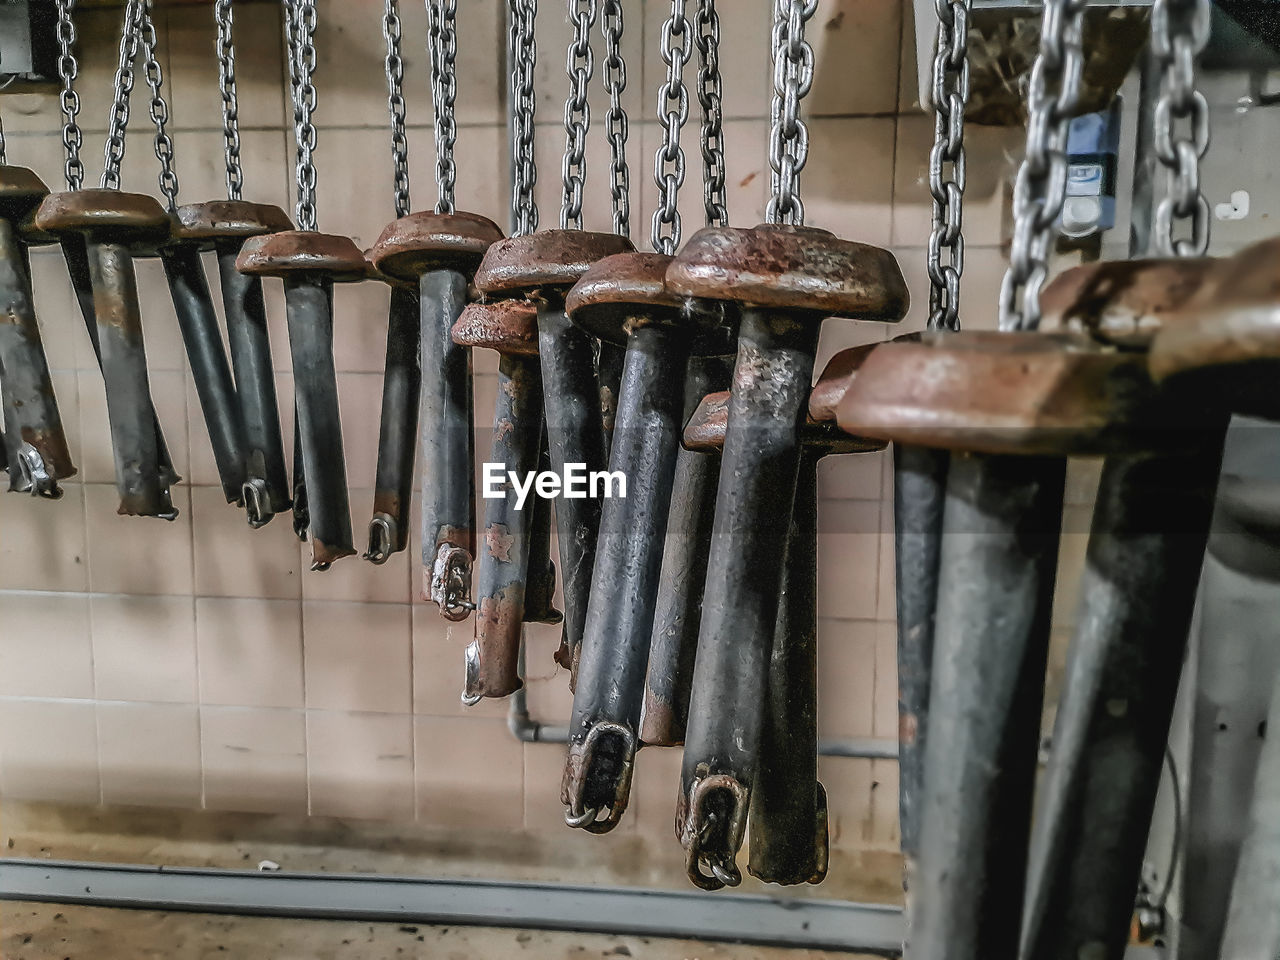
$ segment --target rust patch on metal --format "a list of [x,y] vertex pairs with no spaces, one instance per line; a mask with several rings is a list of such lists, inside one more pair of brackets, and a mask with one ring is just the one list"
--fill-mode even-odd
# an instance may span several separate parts
[[312,545],[312,560],[313,564],[329,565],[338,560],[356,554],[356,550],[348,546],[333,546],[325,543],[313,535],[311,539]]
[[516,540],[505,524],[492,524],[485,529],[485,547],[489,556],[500,562],[510,563],[510,550]]
[[830,359],[811,391],[808,406],[810,419],[817,422],[832,421],[836,420],[836,407],[868,356],[879,344],[869,344],[840,351]]
[[912,746],[916,744],[918,733],[918,719],[914,713],[906,712],[901,712],[899,716],[899,740],[901,745]]
[[336,282],[355,282],[368,278],[368,266],[362,252],[349,237],[308,231],[287,230],[265,236],[244,246],[237,258],[236,267],[240,272],[252,275],[282,277],[297,274],[326,274]]
[[397,491],[383,488],[374,490],[373,509],[374,514],[383,514],[397,518],[401,516],[401,501]]
[[415,283],[422,274],[439,269],[451,269],[469,275],[474,272],[488,248],[504,237],[501,228],[488,217],[459,211],[452,214],[417,212],[392,222],[384,229],[369,253],[370,260],[379,271],[398,281]]
[[[697,452],[720,452],[723,448],[727,432],[731,394],[728,390],[705,396],[684,428],[683,443],[686,449]],[[821,450],[825,454],[840,454],[878,451],[888,445],[881,439],[857,436],[841,430],[832,422],[815,422],[808,419],[801,427],[799,437],[804,446]]]
[[58,480],[67,479],[76,475],[77,470],[72,461],[65,434],[62,430],[39,430],[29,426],[23,426],[20,430],[21,439],[32,446],[39,454],[52,478]]
[[646,687],[640,735],[641,741],[646,744],[660,746],[675,746],[683,744],[685,734],[684,717],[678,717],[673,705],[667,701],[656,696],[650,687]]
[[44,198],[35,215],[35,226],[40,230],[56,236],[71,233],[83,233],[97,241],[127,244],[157,244],[169,238],[173,225],[172,219],[154,198],[144,195],[94,188],[76,191],[53,193]]
[[523,621],[524,589],[522,584],[511,584],[491,596],[482,598],[477,609],[475,633],[479,656],[478,671],[473,692],[484,697],[503,697],[515,692],[523,685],[517,671],[518,654]]
[[502,240],[489,247],[475,275],[475,285],[486,296],[513,297],[540,290],[557,297],[576,283],[593,263],[610,255],[635,251],[629,239],[614,234],[572,230],[549,230]]
[[174,239],[195,242],[206,248],[218,240],[233,240],[265,235],[292,230],[294,226],[289,216],[279,206],[234,200],[216,200],[180,206],[176,213],[177,225],[174,231]]
[[506,300],[489,303],[473,303],[466,306],[450,330],[454,343],[463,346],[488,348],[507,355],[536,356],[538,352],[537,307],[532,301],[516,300]]

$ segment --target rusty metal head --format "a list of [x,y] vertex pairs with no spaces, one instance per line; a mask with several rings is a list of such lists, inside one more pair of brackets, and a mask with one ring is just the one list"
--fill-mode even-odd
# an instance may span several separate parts
[[152,248],[170,238],[174,220],[154,198],[145,195],[95,188],[49,194],[40,204],[35,215],[36,229],[55,235],[83,233],[93,242],[116,243],[143,248]]
[[890,252],[873,246],[844,240],[822,229],[784,225],[761,225],[754,228],[708,227],[698,231],[671,264],[666,279],[671,288],[684,296],[734,301],[745,306],[851,317],[855,319],[897,321],[905,315],[910,299],[898,264]]
[[736,324],[725,319],[734,312],[724,310],[718,302],[693,300],[673,293],[666,285],[665,274],[673,257],[656,253],[630,252],[608,256],[592,264],[566,296],[566,308],[572,320],[597,338],[625,346],[632,331],[644,325],[661,324],[679,328],[688,334],[692,353],[696,355],[732,353],[736,345]]
[[836,420],[836,407],[868,356],[879,344],[869,344],[840,351],[829,360],[821,375],[811,390],[808,408],[810,419],[820,422]]
[[527,296],[558,298],[578,281],[593,263],[613,254],[631,252],[635,248],[628,239],[614,234],[568,230],[549,230],[543,232],[501,240],[489,247],[475,274],[475,285],[486,296],[508,297]]
[[230,200],[216,200],[208,202],[180,206],[177,211],[177,225],[172,236],[175,241],[196,243],[203,249],[211,248],[218,240],[238,240],[292,230],[293,224],[289,216],[280,208],[274,205]]
[[45,246],[59,243],[59,236],[38,228],[35,222],[36,210],[32,209],[18,225],[18,232],[23,242],[28,246]]
[[502,354],[532,356],[538,355],[537,307],[531,301],[507,300],[488,303],[472,303],[467,305],[451,329],[453,342],[463,346],[490,348]]
[[325,274],[336,282],[353,282],[368,279],[368,266],[363,254],[349,237],[306,231],[287,230],[264,236],[246,244],[237,258],[236,267],[240,272],[253,275],[283,277],[301,274]]
[[1181,384],[1207,389],[1237,412],[1268,418],[1280,418],[1280,399],[1275,388],[1280,371],[1280,238],[1273,238],[1251,245],[1230,258],[1220,259],[1195,296],[1167,321],[1152,344],[1149,366],[1158,381],[1176,377]]
[[49,193],[48,188],[36,173],[28,168],[18,166],[0,165],[0,218],[16,222],[20,222],[35,210]]
[[489,218],[470,213],[439,214],[434,212],[418,212],[389,223],[369,252],[370,259],[380,272],[398,281],[415,283],[422,274],[439,269],[450,269],[471,275],[491,245],[504,237],[501,228]]
[[1040,330],[1085,333],[1105,343],[1136,349],[1146,348],[1170,315],[1180,310],[1201,287],[1215,262],[1212,257],[1190,259],[1160,258],[1090,263],[1067,270],[1046,287],[1042,295],[1043,317]]
[[1218,416],[1179,392],[1159,390],[1150,380],[1144,355],[1103,348],[1083,335],[1030,332],[968,331],[928,334],[920,341],[882,344],[868,356],[837,408],[839,426],[862,435],[944,449],[994,454],[1087,456],[1173,450],[1192,442],[1198,428]]
[[[720,452],[723,448],[729,419],[730,391],[721,391],[705,396],[686,425],[683,436],[683,445],[689,450],[699,452]],[[882,440],[854,436],[836,428],[834,422],[819,422],[809,419],[801,427],[800,440],[809,450],[822,456],[883,450],[887,443]]]

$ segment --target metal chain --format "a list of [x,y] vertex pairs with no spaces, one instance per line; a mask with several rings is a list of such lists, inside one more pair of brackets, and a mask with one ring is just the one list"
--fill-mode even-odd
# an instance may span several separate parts
[[[403,93],[404,72],[401,51],[401,23],[398,0],[385,0],[384,6],[383,29],[386,51],[384,64],[388,93],[388,106],[391,134],[391,149],[394,173],[393,188],[394,206],[397,218],[407,216],[410,210],[408,155],[406,124],[406,105]],[[428,13],[433,9],[432,3],[428,3]]]
[[456,112],[457,82],[456,68],[457,40],[456,30],[457,0],[430,0],[428,7],[430,22],[430,48],[432,67],[432,84],[436,154],[436,179],[438,190],[436,213],[451,214],[455,212],[456,188],[455,146],[457,135]]
[[229,200],[238,201],[242,199],[243,178],[240,153],[241,144],[238,126],[238,101],[235,68],[234,27],[234,14],[232,0],[215,0],[215,16],[217,27],[217,52],[219,64],[219,85],[222,103],[227,195]]
[[534,153],[536,100],[534,88],[534,73],[536,65],[536,39],[534,27],[538,0],[508,0],[511,19],[510,40],[513,57],[510,92],[513,115],[513,183],[512,210],[516,235],[528,235],[537,229],[539,217],[534,192],[537,180],[536,158]]
[[688,91],[683,78],[683,70],[692,55],[692,29],[685,12],[685,0],[672,0],[670,17],[665,22],[661,38],[661,57],[667,69],[666,80],[658,93],[658,116],[663,128],[661,145],[655,155],[654,178],[660,194],[659,205],[652,218],[651,243],[656,252],[674,256],[681,240],[681,218],[678,208],[678,194],[686,175],[685,156],[680,144],[681,131],[688,116]]
[[145,72],[151,94],[150,115],[156,130],[154,141],[154,150],[161,167],[158,180],[161,192],[166,200],[168,210],[172,212],[177,209],[178,179],[173,167],[174,151],[172,139],[168,134],[166,127],[169,117],[167,104],[162,93],[163,75],[157,56],[157,38],[152,19],[153,0],[145,0],[141,31],[141,38],[145,56]]
[[699,0],[695,24],[695,38],[699,53],[698,96],[702,114],[701,135],[701,147],[703,162],[704,203],[707,226],[726,226],[728,222],[723,127],[722,82],[719,61],[720,25],[714,0]]
[[109,128],[104,150],[104,169],[99,185],[105,189],[120,189],[120,167],[125,151],[125,135],[129,118],[129,103],[134,81],[133,63],[136,56],[145,0],[128,0],[124,13],[119,44],[118,64],[114,82],[114,93],[109,123]]
[[805,26],[816,12],[819,0],[776,0],[772,39],[774,66],[774,90],[771,107],[770,159],[772,195],[766,210],[766,218],[770,223],[804,224],[804,208],[799,195],[799,177],[807,162],[809,139],[808,127],[800,116],[800,102],[809,92],[813,83],[815,68],[813,48],[805,38]]
[[610,184],[613,213],[613,229],[616,235],[630,237],[630,202],[629,169],[626,153],[629,130],[628,114],[622,104],[622,96],[627,84],[626,64],[621,51],[621,43],[624,26],[621,0],[603,0],[600,15],[605,48],[602,70],[604,86],[609,96],[609,108],[605,118],[610,149]]
[[1001,330],[1037,329],[1041,317],[1040,292],[1047,278],[1047,264],[1065,199],[1067,166],[1065,153],[1070,121],[1079,104],[1083,61],[1083,14],[1089,0],[1045,0],[1039,50],[1030,74],[1028,89],[1028,125],[1025,155],[1013,187],[1014,226],[1009,267],[1001,286],[1000,323]]
[[7,155],[6,144],[3,127],[2,117],[0,117],[0,165],[7,165]]
[[317,133],[311,119],[318,100],[312,78],[316,60],[314,41],[316,22],[315,0],[287,0],[292,17],[291,34],[296,82],[293,89],[295,113],[295,133],[297,149],[296,178],[298,193],[296,208],[296,220],[300,230],[313,231],[317,230],[316,201],[317,174],[313,156],[317,145]]
[[77,120],[81,105],[78,93],[74,90],[74,83],[78,75],[78,64],[74,51],[77,35],[72,16],[75,0],[58,0],[58,14],[57,37],[60,49],[58,66],[62,84],[60,104],[64,119],[63,130],[63,142],[66,154],[65,167],[65,178],[69,190],[78,190],[83,186],[84,168],[79,154],[84,139]]
[[587,134],[590,124],[590,108],[588,90],[594,67],[594,58],[591,42],[591,32],[597,17],[597,0],[567,0],[569,16],[573,23],[573,37],[567,52],[566,68],[570,83],[570,92],[565,104],[564,121],[566,144],[562,165],[563,190],[560,223],[562,229],[572,228],[581,230],[583,224],[582,211],[583,195],[587,174],[585,151]]
[[927,255],[927,269],[930,282],[930,312],[927,323],[928,329],[958,329],[960,284],[964,266],[963,199],[966,184],[965,111],[970,91],[970,71],[967,46],[970,0],[934,0],[938,20],[937,43],[933,64],[932,97],[935,113],[935,138],[929,161],[929,185],[933,201],[932,226]]
[[[1210,35],[1210,0],[1154,0],[1151,15],[1151,51],[1161,71],[1161,87],[1153,118],[1153,146],[1158,159],[1169,173],[1170,190],[1157,206],[1154,224],[1157,245],[1163,255],[1203,256],[1208,248],[1210,225],[1209,207],[1200,187],[1200,162],[1209,147],[1210,121],[1207,99],[1196,87],[1196,62]],[[1175,238],[1173,232],[1180,221],[1190,226],[1190,236]],[[1184,120],[1187,133],[1178,134],[1173,128]]]

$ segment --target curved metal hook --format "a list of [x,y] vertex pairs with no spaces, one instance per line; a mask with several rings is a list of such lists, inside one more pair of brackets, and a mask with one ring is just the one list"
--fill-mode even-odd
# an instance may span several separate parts
[[266,525],[274,515],[267,505],[268,501],[268,494],[265,481],[261,478],[250,478],[242,484],[241,495],[246,513],[246,518],[250,527],[256,529]]
[[375,565],[384,564],[392,554],[395,541],[396,527],[394,519],[385,514],[378,514],[371,520],[369,528],[368,548],[362,557]]

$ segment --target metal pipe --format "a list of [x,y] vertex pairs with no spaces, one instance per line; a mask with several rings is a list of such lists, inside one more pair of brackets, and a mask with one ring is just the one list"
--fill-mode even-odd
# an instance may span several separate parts
[[[532,507],[533,517],[531,522],[529,554],[524,616],[524,622],[555,624],[563,622],[563,613],[553,606],[557,580],[556,568],[551,556],[551,536],[554,519],[554,511],[551,499],[535,495]],[[541,439],[538,468],[540,473],[551,470],[545,422]],[[567,646],[562,635],[562,642],[554,657],[557,663],[569,670],[572,687],[572,667]]]
[[619,345],[602,340],[597,343],[597,373],[599,385],[602,420],[605,438],[605,457],[607,462],[611,451],[626,353],[625,348]]

